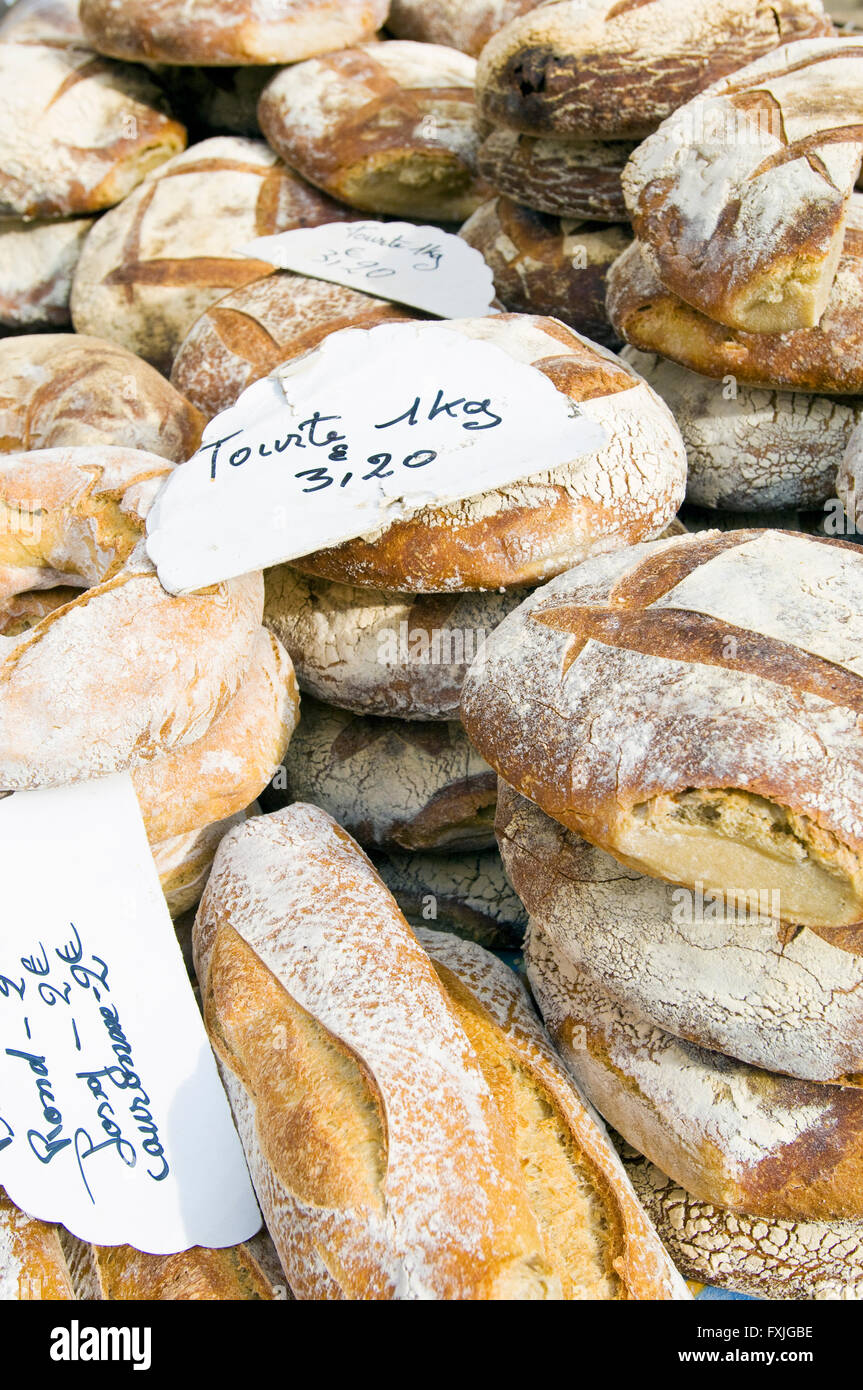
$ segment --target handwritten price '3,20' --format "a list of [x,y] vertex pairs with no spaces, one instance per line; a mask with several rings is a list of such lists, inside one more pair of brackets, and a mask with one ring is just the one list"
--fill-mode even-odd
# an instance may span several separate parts
[[[230,467],[241,468],[255,452],[262,458],[290,450],[310,448],[325,450],[327,463],[348,464],[348,438],[335,427],[342,418],[339,414],[327,415],[315,410],[310,417],[299,424],[296,431],[254,449],[246,444],[236,448],[226,458]],[[430,405],[419,396],[403,411],[393,418],[373,425],[376,430],[385,431],[398,425],[426,424],[442,417],[457,421],[465,431],[475,432],[497,428],[504,418],[492,409],[490,398],[469,401],[466,397],[446,398],[444,391],[439,389]],[[336,479],[326,464],[298,470],[293,477],[307,480],[302,492],[315,492],[336,484]],[[382,451],[365,458],[369,471],[360,472],[359,481],[366,482],[393,476],[393,453]],[[222,446],[241,435],[244,431],[239,430],[201,447],[200,452],[211,451],[210,478],[215,481]],[[400,465],[407,468],[424,468],[438,457],[437,450],[419,449],[402,458]],[[346,469],[337,485],[344,488],[355,476],[354,469]]]

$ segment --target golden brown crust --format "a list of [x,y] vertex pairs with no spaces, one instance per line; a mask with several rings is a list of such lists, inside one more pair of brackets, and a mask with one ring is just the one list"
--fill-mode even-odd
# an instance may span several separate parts
[[109,1247],[86,1244],[64,1233],[64,1241],[79,1298],[112,1301],[273,1301],[281,1296],[247,1244],[218,1249],[194,1247],[176,1254],[163,1256],[144,1253],[127,1245]]
[[40,1221],[27,1215],[10,1200],[4,1190],[0,1187],[0,1301],[67,1301],[76,1298],[67,1262],[61,1247],[57,1226]]
[[500,127],[490,131],[480,147],[478,161],[479,172],[492,186],[516,202],[547,213],[564,217],[612,222],[625,221],[627,214],[621,183],[622,171],[635,146],[632,142],[577,141],[536,138]]

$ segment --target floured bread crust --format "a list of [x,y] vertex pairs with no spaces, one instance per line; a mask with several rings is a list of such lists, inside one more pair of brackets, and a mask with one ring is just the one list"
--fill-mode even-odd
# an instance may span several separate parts
[[620,343],[609,323],[605,308],[606,279],[608,268],[632,241],[627,227],[556,218],[527,208],[500,196],[484,204],[461,228],[459,235],[482,254],[492,271],[496,295],[508,311],[553,316],[587,338],[614,347]]
[[169,1256],[146,1254],[126,1245],[108,1247],[87,1244],[63,1231],[63,1240],[79,1299],[105,1301],[268,1301],[280,1298],[272,1279],[255,1256],[252,1242],[220,1249],[197,1247]]
[[424,509],[378,533],[294,561],[298,569],[330,579],[384,589],[432,593],[535,584],[595,554],[659,535],[675,514],[685,491],[685,448],[670,412],[650,388],[614,355],[552,319],[523,315],[499,315],[491,317],[448,321],[447,327],[472,339],[491,342],[525,364],[536,367],[587,416],[607,428],[610,440],[602,450],[473,498]]
[[485,43],[510,20],[536,7],[542,0],[392,0],[386,22],[387,30],[397,38],[435,44],[449,45],[474,57],[478,57]]
[[291,63],[371,38],[386,18],[387,0],[241,0],[123,0],[81,0],[81,20],[88,42],[98,51],[115,58],[176,64],[229,65]]
[[670,408],[685,440],[688,462],[687,501],[696,505],[736,511],[772,511],[784,508],[815,508],[836,494],[836,476],[856,424],[863,414],[863,402],[742,386],[702,376],[663,358],[627,346],[620,356],[649,382]]
[[141,70],[108,64],[84,49],[0,42],[0,216],[53,217],[94,212],[120,202],[154,169],[184,149],[186,130],[168,114],[160,90]]
[[145,361],[114,343],[82,334],[31,334],[0,341],[0,452],[17,452],[67,446],[110,445],[157,454],[177,463],[189,458],[198,446],[205,420],[201,413]]
[[521,947],[528,916],[507,879],[500,856],[496,849],[470,853],[442,853],[402,851],[377,852],[374,856],[375,867],[411,926],[453,934],[493,950],[514,951]]
[[0,18],[0,43],[40,44],[64,47],[70,45],[87,47],[78,13],[78,0],[17,0]]
[[694,1196],[727,1209],[757,1216],[795,1220],[859,1220],[863,1214],[863,1093],[859,1089],[815,1084],[775,1075],[674,1038],[624,1007],[558,951],[539,918],[532,918],[525,946],[528,979],[549,1032],[566,1065],[593,1105],[626,1140]]
[[395,716],[407,720],[457,720],[461,689],[468,666],[480,655],[486,636],[527,595],[521,590],[484,594],[421,595],[389,593],[307,576],[287,564],[265,570],[265,623],[279,638],[291,656],[301,688],[317,698],[358,714]]
[[0,218],[0,327],[22,329],[45,326],[64,326],[70,322],[69,302],[73,272],[93,219],[79,217],[66,221],[51,220],[24,222],[16,218]]
[[245,821],[247,813],[243,810],[205,827],[152,844],[151,849],[165,899],[172,919],[176,919],[195,908],[202,896],[219,843],[227,832]]
[[484,760],[472,749],[459,722],[433,723],[356,716],[304,696],[299,726],[264,801],[267,809],[303,800],[323,808],[364,846],[412,849],[482,850],[494,845],[493,828],[497,789],[496,778]]
[[314,184],[353,207],[376,213],[455,221],[465,220],[492,192],[477,173],[478,132],[474,110],[475,60],[455,49],[433,44],[393,40],[338,52],[280,72],[263,91],[258,110],[260,124],[270,144],[289,165]]
[[623,168],[636,145],[631,142],[579,141],[530,136],[498,126],[488,134],[480,147],[478,161],[480,173],[493,187],[517,203],[551,214],[570,218],[620,222],[628,218],[620,180]]
[[484,664],[467,675],[461,713],[473,743],[507,782],[568,827],[640,872],[693,887],[698,883],[772,894],[781,920],[826,930],[849,928],[863,921],[863,762],[860,738],[861,686],[858,672],[863,604],[863,554],[853,545],[784,531],[740,531],[684,536],[593,559],[538,591],[502,622],[486,643]]
[[771,4],[741,0],[724,0],[720,6],[708,0],[556,0],[510,22],[483,50],[477,76],[478,102],[483,118],[529,134],[619,139],[644,136],[669,114],[711,83],[784,43],[833,31],[819,0],[784,0]]
[[860,172],[863,151],[862,38],[817,38],[783,47],[720,82],[676,112],[634,152],[623,173],[623,190],[634,228],[649,264],[665,287],[714,320],[729,327],[757,333],[783,333],[817,326],[826,308],[842,250],[848,201]]
[[62,1250],[57,1227],[28,1216],[10,1200],[4,1190],[0,1187],[0,1301],[67,1301],[76,1297],[66,1259]]
[[773,915],[770,895],[747,894],[744,890],[721,892],[707,879],[694,894],[625,868],[500,783],[496,830],[507,874],[529,913],[537,915],[559,954],[626,1007],[680,1038],[766,1069],[807,1080],[848,1085],[863,1085],[863,941],[836,944],[808,929],[787,928]]
[[767,388],[845,395],[863,395],[863,198],[855,193],[850,202],[843,250],[827,306],[818,326],[782,334],[756,333],[727,329],[690,306],[662,286],[648,264],[638,241],[625,251],[608,272],[606,305],[609,319],[621,336],[644,352],[656,352],[698,373]]
[[255,238],[298,227],[341,220],[349,214],[293,174],[263,142],[232,137],[216,137],[199,143],[161,168],[117,208],[97,222],[88,237],[76,270],[70,304],[76,332],[107,336],[141,356],[167,374],[180,343],[199,316],[226,293],[261,278],[273,269],[268,263],[241,256],[237,249]]
[[348,327],[369,328],[379,323],[399,321],[416,316],[409,310],[340,285],[287,272],[277,272],[228,294],[208,308],[191,327],[178,350],[171,372],[172,383],[210,419],[234,403],[243,390],[285,361],[316,348],[329,333]]

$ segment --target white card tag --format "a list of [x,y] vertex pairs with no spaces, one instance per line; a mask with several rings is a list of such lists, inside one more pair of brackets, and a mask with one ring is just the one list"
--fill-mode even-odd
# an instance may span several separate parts
[[240,249],[242,255],[266,261],[278,267],[359,290],[373,296],[403,304],[446,318],[484,316],[498,311],[491,307],[495,294],[491,270],[480,253],[457,236],[431,226],[365,221],[335,223],[285,232],[257,239]]
[[106,1245],[127,1243],[147,1253],[170,1254],[197,1245],[221,1248],[250,1238],[262,1224],[245,1162],[161,890],[131,780],[122,774],[69,787],[18,793],[0,802],[0,866],[4,903],[0,951],[0,1183],[23,1210],[43,1220],[61,1223],[83,1240]]
[[307,355],[286,364],[245,391],[235,405],[209,422],[198,452],[169,476],[148,516],[148,550],[166,590],[184,593],[377,531],[429,505],[473,497],[603,448],[608,439],[606,429],[584,416],[541,372],[512,358],[496,345],[468,338],[441,324],[412,322],[338,331]]

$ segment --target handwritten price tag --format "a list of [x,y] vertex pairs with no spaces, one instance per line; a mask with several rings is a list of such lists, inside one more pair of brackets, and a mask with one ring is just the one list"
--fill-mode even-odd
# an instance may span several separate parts
[[181,594],[373,532],[432,504],[473,497],[604,447],[607,431],[582,415],[539,371],[516,361],[498,347],[434,323],[400,323],[333,333],[316,350],[247,388],[235,405],[209,422],[198,452],[169,477],[149,514],[147,548],[166,589]]
[[494,289],[492,274],[482,255],[459,237],[430,226],[366,221],[329,224],[262,237],[241,248],[241,254],[302,274],[353,288],[374,296],[417,308],[444,318],[485,316],[493,312]]
[[0,801],[0,871],[4,884],[4,918],[0,949],[0,1182],[14,1202],[33,1216],[61,1223],[81,1239],[107,1245],[127,1243],[147,1253],[170,1254],[197,1245],[220,1248],[250,1238],[261,1224],[245,1163],[161,891],[131,781],[122,775],[66,788],[20,793]]

